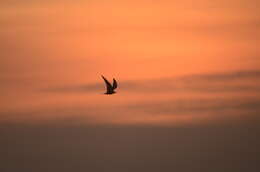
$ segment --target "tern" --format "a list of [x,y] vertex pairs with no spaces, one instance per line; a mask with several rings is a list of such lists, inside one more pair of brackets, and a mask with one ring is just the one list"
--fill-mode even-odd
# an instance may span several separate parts
[[117,92],[113,91],[116,89],[118,84],[117,85],[117,81],[113,78],[113,85],[111,85],[111,83],[102,75],[101,75],[106,85],[107,91],[105,94],[113,94]]

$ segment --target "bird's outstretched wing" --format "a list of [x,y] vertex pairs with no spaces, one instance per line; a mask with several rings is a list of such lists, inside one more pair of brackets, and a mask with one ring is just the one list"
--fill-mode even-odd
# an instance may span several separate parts
[[118,85],[116,80],[114,78],[113,80],[113,89],[116,89]]
[[112,85],[110,84],[106,78],[102,75],[101,75],[103,79],[105,82],[107,90],[107,92],[111,92],[113,89]]

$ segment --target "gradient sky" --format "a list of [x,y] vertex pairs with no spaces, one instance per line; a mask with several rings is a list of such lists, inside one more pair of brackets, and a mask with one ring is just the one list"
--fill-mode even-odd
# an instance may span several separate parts
[[[106,101],[109,99],[95,95],[103,92],[100,73],[110,78],[114,77],[118,79],[120,84],[129,83],[130,86],[120,89],[125,95],[120,94],[110,98],[109,102],[126,106],[139,102],[141,104],[151,100],[168,101],[172,99],[176,101],[185,97],[198,98],[212,96],[213,92],[207,93],[203,92],[199,94],[191,91],[184,91],[174,90],[175,87],[186,87],[190,83],[174,82],[177,78],[201,75],[232,75],[243,71],[247,76],[239,79],[224,81],[220,79],[215,84],[207,86],[208,82],[192,79],[192,83],[204,83],[203,91],[213,87],[224,88],[223,83],[231,85],[230,92],[237,96],[246,96],[255,95],[252,85],[258,84],[259,54],[259,25],[260,19],[257,7],[258,1],[248,0],[217,1],[199,0],[195,2],[190,0],[178,1],[162,1],[152,2],[147,0],[135,1],[129,0],[123,1],[111,0],[85,1],[81,0],[73,1],[52,1],[28,0],[22,1],[11,0],[0,3],[0,26],[1,69],[0,78],[4,97],[1,101],[3,113],[11,111],[11,114],[42,111],[40,109],[50,109],[54,111],[69,104],[71,108],[84,107],[82,115],[91,116],[91,120],[109,121],[120,118],[114,122],[125,123],[145,122],[158,123],[173,118],[163,114],[156,117],[142,116],[142,112],[137,113],[140,117],[134,117],[129,109],[121,110],[130,115],[120,116],[118,111],[115,116],[100,111],[100,116],[87,114],[92,111],[96,114],[99,110],[94,107],[114,106]],[[169,87],[153,93],[145,93],[138,91],[130,92],[136,88],[142,90],[153,89],[153,84],[141,84],[140,80],[148,80],[145,82],[159,82],[156,80],[166,80],[160,83],[160,88]],[[75,92],[54,94],[41,91],[71,87]],[[89,86],[101,89],[95,89],[91,92],[77,92],[75,88]],[[27,115],[8,115],[4,118],[18,119]],[[234,90],[238,87],[248,87],[247,93]],[[228,94],[223,90],[216,96],[230,98]],[[192,114],[184,117],[176,117],[172,119],[184,118],[195,120]],[[24,119],[33,119],[36,115],[30,115]],[[51,113],[43,116],[52,118]],[[167,86],[167,79],[173,84]]]
[[69,1],[42,1],[38,0],[32,1],[27,0],[23,1],[8,0],[1,3],[0,21],[1,48],[3,61],[1,65],[1,77],[19,77],[50,78],[50,75],[64,79],[83,80],[87,77],[93,79],[101,73],[128,79],[161,77],[184,74],[259,68],[259,56],[259,13],[257,9],[258,1],[249,0],[216,1],[200,0],[195,2],[190,0],[178,1],[162,1],[152,2],[147,0],[131,1],[104,0],[100,1]]
[[[52,95],[40,93],[34,90],[39,90],[54,87],[70,87],[98,83],[103,84],[100,78],[100,73],[110,78],[115,77],[121,82],[159,79],[195,75],[226,73],[255,70],[259,70],[259,25],[260,19],[257,7],[258,1],[249,0],[229,1],[216,1],[200,0],[195,2],[190,0],[178,1],[162,1],[152,2],[147,0],[135,1],[118,1],[114,0],[90,1],[79,0],[75,1],[42,1],[38,0],[34,1],[27,0],[23,1],[10,0],[1,3],[0,9],[1,69],[0,78],[3,84],[1,86],[5,98],[1,101],[5,110],[19,108],[27,110],[35,106],[45,109],[49,102],[58,102],[54,106],[62,106],[64,102],[78,104],[77,100],[92,99],[86,104],[96,104],[95,100],[100,98],[88,98],[86,94],[68,94]],[[139,92],[135,97],[131,95],[122,97],[123,100],[132,101],[139,97]],[[171,98],[172,94],[160,92],[166,100]],[[245,85],[248,81],[240,81]],[[143,100],[148,95],[143,95]]]
[[[259,0],[160,0],[156,1],[148,0],[5,0],[0,2],[0,136],[0,172],[29,171],[42,172],[51,171],[62,172],[80,171],[102,172],[106,171],[165,172],[171,171],[186,172],[231,172],[260,171],[259,163],[260,89],[260,23]],[[111,80],[115,77],[119,83],[117,93],[111,96],[104,95],[105,89],[101,74]]]

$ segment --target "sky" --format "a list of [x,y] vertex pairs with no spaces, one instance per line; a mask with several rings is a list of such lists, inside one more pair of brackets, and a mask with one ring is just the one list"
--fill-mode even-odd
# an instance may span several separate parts
[[[0,133],[4,136],[0,143],[1,161],[6,162],[1,171],[81,171],[161,171],[172,171],[176,169],[180,171],[250,171],[260,167],[256,162],[260,151],[257,145],[260,141],[257,137],[260,121],[260,56],[259,44],[260,40],[260,17],[258,0],[181,0],[163,0],[159,1],[145,0],[23,0],[5,0],[0,3],[0,89],[1,93],[0,104]],[[119,85],[117,93],[109,96],[104,95],[105,87],[101,75],[106,76],[108,80],[116,79]],[[234,161],[236,165],[229,165],[228,160]],[[67,162],[64,167],[62,162]]]

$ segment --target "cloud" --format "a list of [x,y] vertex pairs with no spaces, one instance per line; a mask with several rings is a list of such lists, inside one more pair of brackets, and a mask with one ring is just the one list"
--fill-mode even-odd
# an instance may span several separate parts
[[251,78],[256,79],[260,77],[260,71],[258,70],[242,70],[240,71],[231,72],[221,73],[206,74],[198,75],[194,75],[188,76],[181,78],[185,81],[190,81],[188,80],[197,81],[226,81],[235,80],[239,80],[247,78]]
[[209,98],[205,99],[201,98],[194,98],[192,99],[179,99],[175,100],[143,102],[138,102],[135,104],[129,105],[129,109],[133,109],[137,111],[142,111],[148,114],[153,115],[162,115],[160,114],[169,115],[180,115],[191,114],[196,116],[206,113],[213,116],[218,115],[224,116],[225,115],[231,115],[235,113],[239,114],[242,113],[247,114],[251,114],[260,113],[260,99],[246,98],[245,99],[239,98],[213,98]]
[[53,92],[63,92],[61,93],[68,92],[91,92],[95,91],[102,90],[102,85],[105,88],[103,85],[96,83],[92,84],[80,85],[74,86],[76,85],[68,86],[53,88],[42,89],[44,90],[42,91]]
[[[260,91],[260,71],[256,70],[252,70],[250,71],[241,71],[225,73],[215,73],[209,74],[193,75],[185,76],[177,78],[168,78],[133,81],[119,81],[119,85],[118,92],[123,91],[129,92],[156,93],[165,93],[181,91],[202,92],[256,92]],[[54,92],[63,92],[61,93],[70,92],[88,92],[103,91],[105,88],[101,79],[100,83],[96,83],[83,85],[75,85],[53,88],[49,88],[43,89],[43,91]]]
[[[12,122],[17,123],[51,124],[59,122],[59,125],[67,125],[71,126],[78,125],[130,125],[160,125],[160,122],[166,122],[171,126],[177,124],[188,116],[193,118],[187,123],[195,123],[199,120],[204,118],[206,114],[207,119],[206,124],[210,121],[216,121],[221,120],[225,121],[228,119],[236,120],[236,117],[240,116],[244,119],[250,118],[256,116],[259,120],[260,106],[260,97],[256,98],[244,97],[239,97],[233,98],[229,97],[219,98],[203,98],[199,97],[189,98],[175,98],[156,100],[158,99],[137,99],[134,101],[124,101],[123,103],[119,103],[119,101],[113,100],[113,103],[96,102],[95,104],[91,105],[86,104],[54,107],[45,106],[34,109],[24,109],[8,111],[1,111],[1,123],[7,123]],[[154,120],[159,118],[161,120]]]

